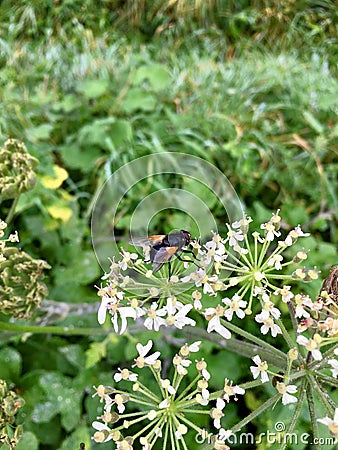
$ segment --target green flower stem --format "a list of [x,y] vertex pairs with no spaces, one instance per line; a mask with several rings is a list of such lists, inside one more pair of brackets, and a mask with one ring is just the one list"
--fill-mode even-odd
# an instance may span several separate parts
[[[314,377],[311,372],[309,372],[307,377],[311,385],[311,395],[312,397],[312,392],[315,392],[323,406],[324,406],[330,416],[333,416],[335,411],[336,406],[335,404],[322,388]],[[309,409],[310,411],[311,407],[309,399],[308,400],[309,405]]]
[[[284,353],[265,342],[251,335],[243,330],[239,330],[244,337],[254,341],[254,344],[238,340],[233,338],[226,340],[216,333],[208,333],[202,329],[197,329],[194,327],[184,327],[187,331],[187,335],[197,339],[209,341],[217,344],[221,347],[246,357],[251,358],[257,354],[263,359],[282,370],[285,370],[287,363],[287,358]],[[232,331],[237,332],[237,327],[233,325]],[[226,325],[230,328],[229,324]]]
[[[246,390],[252,388],[260,386],[262,386],[262,382],[260,378],[258,378],[258,379],[248,382],[240,384],[239,387],[240,387]],[[210,394],[209,400],[215,400],[223,395],[224,391],[223,390],[219,390]]]
[[75,328],[55,326],[42,326],[24,325],[20,325],[2,322],[0,322],[0,330],[4,330],[21,333],[40,333],[47,334],[72,335],[91,335],[89,336],[98,335],[107,335],[112,334],[110,328]]
[[[295,427],[303,405],[305,397],[307,381],[306,379],[303,379],[299,390],[298,402],[296,403],[296,407],[292,415],[291,420],[288,425],[286,430],[285,431],[285,436],[290,435],[293,431]],[[284,440],[279,448],[279,450],[283,450],[286,448],[287,444],[287,440],[282,439]]]
[[234,433],[241,430],[245,425],[252,421],[266,410],[269,408],[280,398],[281,394],[278,393],[269,399],[251,413],[244,419],[231,428],[232,432]]
[[269,350],[275,355],[280,357],[281,359],[282,357],[285,362],[286,358],[285,353],[277,349],[263,340],[240,328],[230,322],[225,322],[223,319],[223,325],[227,328],[228,328],[235,333],[248,340],[260,346],[261,348]]
[[336,388],[338,388],[338,379],[334,379],[334,378],[324,374],[318,371],[317,373],[316,371],[316,377],[322,381],[323,382],[332,386]]
[[13,201],[11,207],[5,220],[6,223],[9,224],[13,218],[20,195],[20,193]]
[[[306,391],[308,407],[309,410],[312,427],[313,439],[314,445],[317,450],[320,450],[321,446],[319,443],[319,433],[318,424],[315,412],[315,406],[312,391],[314,387],[312,384],[316,381],[312,378],[312,383],[310,382],[306,387]],[[307,378],[310,380],[312,377]]]

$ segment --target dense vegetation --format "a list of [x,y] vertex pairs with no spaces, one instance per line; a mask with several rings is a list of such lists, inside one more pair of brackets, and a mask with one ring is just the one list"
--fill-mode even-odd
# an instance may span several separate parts
[[[228,178],[257,227],[280,207],[285,231],[299,223],[311,235],[306,244],[311,250],[308,262],[321,270],[320,279],[307,290],[317,293],[331,266],[336,263],[337,221],[337,154],[338,126],[336,122],[338,90],[336,75],[337,9],[334,1],[180,1],[73,1],[69,2],[4,0],[0,12],[0,147],[9,137],[23,141],[31,155],[40,162],[35,169],[37,182],[33,190],[21,194],[13,213],[11,199],[2,198],[1,217],[13,216],[10,229],[19,231],[20,245],[31,257],[45,260],[51,267],[45,278],[51,302],[30,323],[82,329],[97,329],[97,334],[68,336],[63,333],[25,334],[2,330],[0,378],[14,384],[26,402],[17,419],[24,424],[25,433],[17,449],[76,449],[83,440],[89,446],[91,423],[97,417],[97,399],[92,398],[92,385],[110,384],[112,369],[135,357],[135,342],[142,336],[148,340],[150,333],[102,337],[107,331],[99,329],[95,308],[102,270],[92,249],[90,223],[95,199],[105,179],[126,163],[142,156],[168,151],[195,155],[215,165]],[[132,215],[140,199],[172,183],[164,174],[132,190],[122,199],[113,222],[104,223],[125,243]],[[158,213],[150,222],[155,234],[186,227],[188,218],[181,211],[173,209]],[[240,381],[243,359],[209,343],[210,367],[217,369],[221,352],[232,363],[222,368],[224,375]],[[216,200],[210,199],[209,206],[221,231],[225,231],[226,214]],[[173,181],[176,187],[204,196],[192,182],[178,177]],[[250,398],[243,407],[250,411],[257,403],[257,398]],[[165,355],[171,355],[170,345],[160,344]],[[110,443],[91,446],[103,449],[112,448]],[[135,223],[133,231],[141,230],[144,223]],[[193,234],[197,232],[192,222],[187,224]],[[17,319],[16,324],[25,326],[27,321]],[[2,322],[8,322],[9,316],[1,315]],[[239,414],[234,406],[232,414]]]

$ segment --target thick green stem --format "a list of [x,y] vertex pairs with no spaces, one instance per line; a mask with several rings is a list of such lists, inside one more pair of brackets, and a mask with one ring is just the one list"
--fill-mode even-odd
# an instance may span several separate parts
[[[303,379],[299,391],[298,401],[297,404],[290,421],[285,431],[285,437],[291,436],[295,427],[302,408],[305,397],[307,381],[306,379]],[[283,441],[280,447],[279,446],[279,450],[284,450],[288,444],[287,439],[283,439]]]
[[7,215],[5,222],[8,224],[10,224],[11,220],[12,220],[15,213],[15,211],[20,195],[20,193],[13,201],[10,209]]
[[309,410],[312,427],[314,447],[316,450],[320,450],[321,449],[321,445],[319,443],[319,433],[318,424],[315,411],[315,407],[314,400],[312,392],[313,386],[309,383],[306,388],[307,401]]
[[21,325],[13,324],[2,322],[0,322],[0,330],[5,330],[20,333],[39,333],[48,334],[71,335],[107,335],[111,333],[111,328],[75,328],[55,326],[43,326]]
[[[223,348],[246,357],[251,358],[256,355],[259,354],[263,360],[266,360],[270,364],[275,366],[282,370],[285,370],[287,363],[287,358],[284,353],[255,337],[255,343],[252,343],[238,340],[233,338],[229,339],[225,339],[216,333],[207,333],[206,330],[193,327],[185,327],[187,338],[196,338],[205,341],[213,342]],[[249,335],[248,339],[252,337],[252,334],[246,333]],[[263,343],[264,347],[261,344]]]

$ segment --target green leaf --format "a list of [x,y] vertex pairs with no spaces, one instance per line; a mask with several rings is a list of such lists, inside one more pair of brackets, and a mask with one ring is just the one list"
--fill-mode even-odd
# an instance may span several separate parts
[[319,134],[322,134],[324,130],[323,126],[320,123],[310,112],[306,111],[304,111],[303,115],[306,121],[311,127],[311,128]]
[[144,65],[138,68],[132,77],[132,82],[136,85],[140,85],[143,81],[147,80],[155,91],[161,90],[169,86],[170,82],[170,75],[167,69],[163,65],[157,64],[151,65]]
[[77,91],[81,93],[88,99],[92,99],[97,98],[101,96],[106,93],[107,93],[109,86],[109,81],[106,79],[98,79],[94,80],[82,80],[77,87]]
[[59,405],[55,402],[47,401],[42,403],[38,403],[33,409],[32,416],[32,421],[38,423],[46,423],[50,421],[53,417],[59,413],[59,409],[58,407]]
[[90,368],[96,365],[101,359],[106,357],[107,345],[106,339],[102,342],[94,342],[90,344],[90,348],[85,352],[86,356],[86,362],[85,366],[86,368]]
[[60,450],[77,450],[79,449],[79,445],[82,441],[85,445],[86,450],[91,448],[91,436],[89,432],[88,427],[84,426],[81,426],[75,430],[71,435],[64,440],[60,448]]
[[155,110],[157,101],[155,97],[151,94],[141,88],[136,87],[130,89],[126,95],[123,101],[121,106],[122,110],[129,114],[134,112],[138,110],[149,112]]
[[68,362],[79,369],[83,369],[85,362],[85,357],[84,352],[81,346],[77,344],[73,344],[75,345],[69,345],[62,347],[59,348],[59,352],[62,353]]
[[85,285],[94,281],[101,275],[101,270],[98,264],[95,254],[91,251],[84,251],[77,255],[77,259],[73,260],[73,264],[70,266],[64,267],[55,267],[54,274],[56,278],[56,284],[60,284],[69,283],[73,282],[81,285]]
[[77,145],[73,144],[71,145],[67,145],[61,148],[61,153],[63,160],[68,167],[74,169],[79,169],[86,173],[92,170],[95,165],[96,161],[102,156],[101,150],[95,147],[89,147],[84,150],[80,148]]
[[130,122],[125,120],[118,120],[110,126],[110,136],[115,146],[115,147],[119,147],[124,144],[132,141],[133,133],[132,126]]
[[17,450],[38,450],[39,448],[39,442],[35,434],[29,431],[25,431],[27,432],[24,432],[15,448]]
[[57,112],[63,112],[68,113],[78,108],[81,104],[81,103],[78,98],[73,95],[66,95],[61,101],[53,103],[52,105],[52,109]]
[[44,140],[49,138],[51,133],[53,129],[53,126],[49,124],[42,124],[36,127],[26,129],[26,134],[28,139],[33,142],[39,140]]
[[1,360],[0,369],[0,379],[3,379],[15,381],[19,377],[21,373],[22,363],[22,358],[19,352],[14,349],[9,347],[6,347],[0,350],[0,362]]

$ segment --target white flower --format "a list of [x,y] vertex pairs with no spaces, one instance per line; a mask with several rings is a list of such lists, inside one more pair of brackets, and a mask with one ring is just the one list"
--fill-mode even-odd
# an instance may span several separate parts
[[255,362],[256,366],[250,366],[250,369],[253,375],[254,379],[258,378],[259,375],[261,375],[261,379],[262,383],[268,382],[269,378],[267,372],[268,366],[266,361],[262,362],[260,357],[261,356],[257,355],[251,359]]
[[266,334],[270,331],[272,336],[274,337],[278,334],[282,334],[282,332],[280,328],[277,324],[275,324],[268,311],[266,310],[261,310],[263,311],[259,314],[255,316],[255,320],[259,323],[263,323],[262,327],[261,328],[261,333],[265,335]]
[[330,419],[327,415],[326,417],[321,419],[317,419],[318,422],[328,426],[329,430],[331,435],[336,436],[338,436],[338,408],[336,408],[335,411],[333,419]]
[[241,230],[236,231],[231,229],[229,225],[227,224],[226,224],[228,228],[227,239],[229,243],[229,246],[232,247],[238,246],[238,242],[240,242],[244,240],[244,236]]
[[118,370],[119,372],[114,374],[114,378],[115,382],[118,382],[122,380],[126,380],[133,381],[133,382],[137,381],[138,374],[133,373],[127,369],[122,369],[122,371],[119,367]]
[[237,394],[240,395],[244,395],[245,391],[244,389],[237,385],[233,386],[231,381],[229,385],[229,379],[225,379],[223,391],[223,399],[225,400],[229,403],[231,395],[232,397],[233,395],[236,401],[237,399]]
[[221,426],[220,421],[224,414],[222,411],[224,408],[226,404],[224,400],[221,398],[217,398],[216,403],[216,407],[211,409],[210,416],[211,414],[212,419],[214,419],[214,424],[215,428],[219,429]]
[[267,262],[267,264],[269,267],[273,267],[277,270],[281,270],[282,269],[282,265],[281,263],[284,257],[279,254],[275,254],[274,256],[270,258]]
[[155,331],[159,331],[160,326],[167,326],[166,321],[162,317],[166,315],[166,311],[165,308],[157,309],[158,308],[158,304],[154,302],[151,306],[145,313],[149,316],[145,319],[144,324],[144,325],[147,329],[151,330],[154,329]]
[[322,355],[319,349],[322,338],[317,334],[315,334],[312,339],[309,339],[304,336],[300,335],[298,336],[296,340],[298,344],[306,347],[308,351],[310,351],[314,359],[314,360],[318,361],[322,359]]
[[283,405],[286,405],[291,403],[295,403],[298,401],[296,397],[290,394],[295,394],[297,391],[297,387],[294,385],[286,385],[285,383],[281,382],[277,382],[276,387],[276,388],[281,395],[282,393],[282,401]]
[[286,303],[291,300],[294,296],[294,295],[291,291],[291,286],[287,285],[285,285],[282,287],[284,288],[278,289],[273,293],[276,295],[280,294],[284,303]]
[[210,319],[208,323],[207,332],[210,333],[210,332],[215,331],[219,334],[226,339],[230,339],[231,338],[231,334],[229,330],[222,325],[221,325],[219,316],[216,315]]
[[260,228],[264,230],[265,234],[265,239],[270,242],[272,242],[273,241],[275,236],[278,237],[279,237],[281,233],[277,230],[276,229],[275,224],[270,220],[269,222],[262,224]]
[[138,366],[136,367],[142,368],[145,366],[151,366],[155,364],[157,360],[160,355],[160,352],[156,352],[150,356],[146,356],[152,347],[153,343],[150,339],[147,344],[144,346],[142,344],[138,343],[136,346],[139,356],[136,360],[135,358],[135,363],[132,367]]
[[279,319],[281,313],[274,305],[274,303],[269,300],[267,301],[265,301],[263,305],[263,310],[265,310],[275,319]]
[[190,366],[191,362],[191,360],[185,359],[183,358],[179,355],[175,355],[175,356],[173,359],[173,363],[179,375],[186,375],[187,373],[187,372],[186,368]]
[[332,360],[328,360],[329,365],[333,368],[330,369],[332,373],[332,377],[337,379],[338,373],[338,360],[336,359],[330,359]]
[[307,306],[312,305],[311,299],[307,296],[303,296],[299,294],[298,294],[294,297],[294,301],[296,305],[295,312],[295,316],[298,318],[304,317],[305,318],[309,318],[310,314],[304,309],[304,306]]
[[233,313],[235,312],[237,316],[237,317],[241,319],[245,317],[245,312],[240,308],[245,308],[247,304],[247,302],[241,299],[241,297],[237,294],[235,294],[230,301],[229,297],[224,299],[221,301],[229,307],[224,313],[225,318],[226,317],[228,321],[232,321]]
[[166,320],[167,325],[171,326],[175,326],[176,328],[181,329],[186,325],[194,326],[196,323],[194,320],[186,316],[193,307],[191,304],[186,305],[182,306],[176,313],[177,307],[176,309],[177,303],[175,306],[171,298],[168,298],[166,308],[168,316]]
[[138,255],[136,253],[132,253],[125,251],[122,248],[122,253],[123,257],[121,261],[118,263],[120,268],[122,271],[127,270],[127,269],[133,262],[134,261],[138,259]]
[[[93,428],[99,431],[103,431],[104,430],[110,432],[111,432],[111,430],[107,425],[97,421],[94,421],[92,424]],[[102,442],[107,442],[111,440],[113,438],[112,434],[107,435],[109,436]]]
[[188,347],[190,352],[198,352],[199,350],[200,344],[201,346],[201,341],[197,341],[193,343]]
[[[126,331],[127,327],[127,318],[129,317],[134,319],[135,320],[137,316],[137,312],[136,312],[135,308],[129,307],[120,307],[112,316],[111,321],[113,325],[114,329],[115,332],[121,334],[121,335]],[[119,332],[118,318],[118,314],[120,315],[121,321],[121,328]]]

